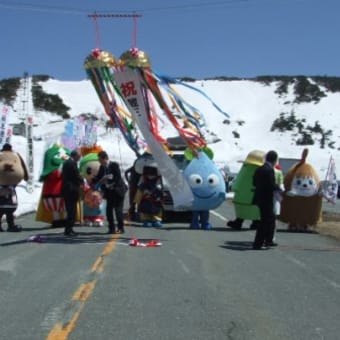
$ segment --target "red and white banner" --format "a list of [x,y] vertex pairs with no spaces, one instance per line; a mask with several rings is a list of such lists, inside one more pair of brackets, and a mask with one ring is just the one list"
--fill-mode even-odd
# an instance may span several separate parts
[[2,148],[3,144],[8,143],[10,142],[11,132],[11,130],[8,123],[9,109],[7,106],[3,106],[1,107],[0,118],[0,148]]
[[142,134],[157,164],[159,171],[169,184],[169,188],[174,202],[175,207],[190,205],[194,199],[192,191],[189,185],[180,171],[170,157],[164,150],[161,144],[155,138],[151,131],[147,113],[148,108],[146,88],[144,87],[137,70],[125,68],[114,72],[114,78],[119,87],[126,104]]

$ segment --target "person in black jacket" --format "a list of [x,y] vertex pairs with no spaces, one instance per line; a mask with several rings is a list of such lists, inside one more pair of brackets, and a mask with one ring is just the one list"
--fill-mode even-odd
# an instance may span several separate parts
[[264,247],[276,246],[277,244],[273,242],[273,239],[275,227],[274,196],[274,192],[276,191],[280,192],[281,190],[279,186],[275,182],[274,167],[278,160],[278,154],[274,151],[269,151],[265,157],[265,163],[256,170],[253,177],[253,184],[255,188],[253,203],[259,207],[260,213],[260,223],[258,224],[253,245],[253,249],[264,249]]
[[70,155],[70,158],[66,160],[63,164],[62,169],[62,187],[61,192],[64,199],[66,212],[67,214],[64,235],[69,236],[77,236],[73,229],[75,223],[77,210],[77,205],[80,198],[80,188],[83,183],[83,179],[80,174],[77,164],[81,157],[80,153],[76,150],[73,150]]
[[108,233],[111,234],[116,233],[114,216],[113,211],[114,209],[117,222],[118,232],[120,233],[124,233],[124,220],[123,211],[124,199],[127,187],[121,175],[119,164],[116,162],[110,161],[108,155],[106,151],[102,151],[98,153],[99,162],[101,163],[98,174],[93,180],[93,183],[99,185],[104,195],[104,199],[106,199],[106,216],[108,224]]

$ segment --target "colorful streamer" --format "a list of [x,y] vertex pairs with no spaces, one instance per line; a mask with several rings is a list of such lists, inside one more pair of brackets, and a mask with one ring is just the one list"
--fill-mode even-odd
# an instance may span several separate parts
[[140,154],[142,142],[132,119],[130,112],[119,105],[116,100],[116,95],[119,90],[117,89],[112,76],[112,67],[116,64],[115,59],[111,53],[97,49],[95,49],[86,59],[84,64],[87,74],[93,85],[99,98],[103,105],[106,113],[113,123],[115,127],[119,128],[125,140],[132,150],[138,155]]

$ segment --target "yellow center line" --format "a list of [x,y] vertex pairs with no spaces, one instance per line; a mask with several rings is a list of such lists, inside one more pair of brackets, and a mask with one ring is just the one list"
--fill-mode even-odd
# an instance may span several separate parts
[[[82,283],[78,289],[76,290],[71,299],[75,305],[75,310],[73,314],[67,322],[63,323],[59,322],[55,324],[46,338],[46,340],[67,340],[69,335],[73,331],[75,327],[86,302],[92,294],[96,286],[97,280],[93,280],[86,283]],[[104,269],[104,257],[110,254],[115,248],[117,239],[119,239],[119,235],[113,235],[110,240],[104,248],[100,255],[95,261],[91,268],[91,273],[101,273]]]
[[91,281],[81,285],[78,289],[74,294],[72,298],[73,301],[78,301],[85,302],[92,293],[95,287],[96,281]]

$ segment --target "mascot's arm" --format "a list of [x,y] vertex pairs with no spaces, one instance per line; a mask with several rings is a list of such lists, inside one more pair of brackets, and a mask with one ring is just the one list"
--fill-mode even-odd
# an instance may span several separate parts
[[51,160],[51,165],[54,167],[58,167],[62,165],[62,163],[66,160],[59,157],[53,157]]
[[28,172],[27,167],[24,161],[20,155],[19,153],[18,156],[20,160],[22,167],[24,171],[24,178],[23,178],[26,182],[28,179]]
[[136,193],[134,198],[134,202],[138,205],[139,205],[143,197],[143,191],[139,189],[138,189]]

